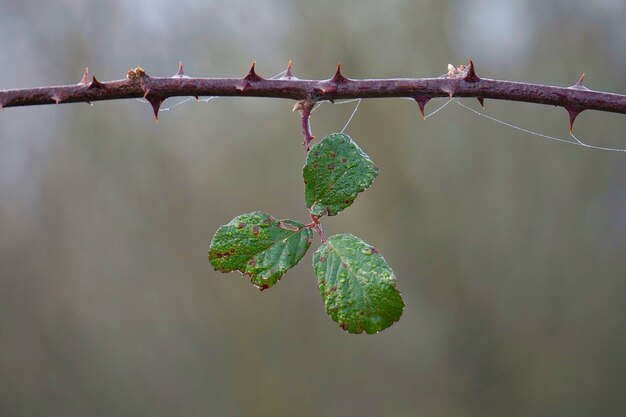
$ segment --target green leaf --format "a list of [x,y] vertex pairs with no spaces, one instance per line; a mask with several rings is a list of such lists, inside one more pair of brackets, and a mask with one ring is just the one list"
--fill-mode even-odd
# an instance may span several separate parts
[[351,333],[360,333],[364,331],[370,334],[383,330],[399,320],[404,308],[404,303],[399,292],[396,288],[396,282],[394,273],[377,249],[350,234],[338,234],[330,237],[314,254],[313,265],[318,281],[319,290],[324,302],[326,311],[332,319],[339,324],[341,328]]
[[348,135],[335,133],[326,137],[319,143],[313,146],[307,156],[307,160],[303,172],[305,184],[305,194],[306,204],[312,214],[316,216],[327,214],[331,216],[335,215],[352,204],[358,194],[370,186],[377,175],[379,170],[368,157]]
[[286,272],[300,261],[310,246],[312,239],[312,231],[301,223],[291,220],[278,220],[263,212],[253,212],[235,217],[231,222],[219,228],[212,240],[208,256],[210,262],[216,270],[223,272],[231,272],[237,270],[243,274],[251,276],[251,282],[258,288],[262,290],[272,287]]

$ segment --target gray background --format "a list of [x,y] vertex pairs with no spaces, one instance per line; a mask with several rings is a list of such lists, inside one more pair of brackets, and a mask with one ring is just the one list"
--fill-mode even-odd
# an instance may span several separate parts
[[[292,102],[286,100],[227,98],[206,103],[191,101],[162,114],[156,126],[148,105],[134,100],[0,110],[0,416],[528,416],[624,415],[626,290],[626,156],[550,142],[495,124],[453,104],[423,123],[414,102],[403,100],[365,100],[348,130],[382,170],[378,180],[347,211],[324,222],[326,233],[353,232],[379,248],[396,272],[407,307],[400,322],[380,334],[355,336],[343,332],[325,315],[308,256],[273,289],[260,293],[239,275],[214,273],[205,256],[214,231],[237,214],[259,209],[280,217],[307,220],[301,173],[304,157],[297,113],[291,113]],[[261,76],[282,72],[290,58],[300,78],[328,78],[340,61],[347,77],[437,76],[473,57],[482,76],[571,86],[584,70],[589,88],[626,93],[626,6],[623,1],[286,1],[26,1],[0,0],[0,89],[78,83],[85,65],[101,80],[119,79],[138,64],[154,75],[173,75],[180,58],[191,76],[243,76],[254,58]],[[562,108],[487,101],[486,113],[544,133],[567,137],[567,115]],[[575,126],[580,137],[599,145],[626,147],[624,116],[584,112]],[[313,130],[318,137],[341,129],[353,108],[326,104],[314,113]]]

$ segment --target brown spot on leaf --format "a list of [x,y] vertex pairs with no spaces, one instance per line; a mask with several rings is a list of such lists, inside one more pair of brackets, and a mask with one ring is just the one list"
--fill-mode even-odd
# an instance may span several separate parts
[[341,159],[342,164],[343,163],[347,163],[348,159],[344,157],[344,158]]
[[336,153],[334,152],[330,152],[330,157],[332,158],[336,157]]
[[259,233],[259,226],[256,226],[256,225],[252,228],[252,232],[254,235],[258,235]]
[[246,225],[245,223],[241,222],[239,223],[238,223],[236,227],[237,229],[241,229],[245,227]]
[[335,165],[333,164],[328,164],[327,168],[329,169],[327,170],[331,170],[331,171],[335,169]]

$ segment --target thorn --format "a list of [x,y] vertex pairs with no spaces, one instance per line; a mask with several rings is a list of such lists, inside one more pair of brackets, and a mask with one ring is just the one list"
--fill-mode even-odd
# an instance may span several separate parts
[[88,84],[89,80],[88,73],[88,67],[86,67],[84,71],[84,72],[83,76],[81,80],[81,81],[77,84],[82,85]]
[[424,120],[426,119],[425,112],[425,108],[426,104],[432,99],[430,97],[418,96],[414,97],[414,98],[418,105],[423,119]]
[[156,122],[158,125],[158,115],[160,106],[166,98],[159,96],[153,95],[149,95],[151,96],[144,96],[146,99],[151,105],[152,106],[155,117]]
[[105,88],[104,84],[103,84],[96,79],[95,75],[92,77],[92,81],[89,86],[88,89],[101,89]]
[[198,100],[199,102],[199,97],[197,96],[198,95],[194,96],[197,102]]
[[292,68],[292,62],[293,61],[289,60],[285,74],[279,79],[284,80],[297,80],[298,78],[293,75]]
[[479,102],[483,110],[484,108],[485,110],[484,102],[484,98],[480,97],[477,97],[477,99]]
[[341,65],[342,64],[338,63],[336,72],[331,81],[337,84],[345,83],[349,81],[348,79],[344,77],[341,73]]
[[252,82],[262,81],[264,79],[262,78],[256,74],[255,69],[256,61],[253,61],[252,65],[248,73],[243,79],[247,81]]
[[86,104],[90,105],[91,108],[93,105],[94,104],[90,101],[86,101]]
[[482,79],[476,75],[473,61],[470,58],[469,63],[469,67],[465,70],[467,71],[465,76],[464,79],[465,82],[469,82],[471,83],[478,82]]
[[181,61],[179,61],[179,63],[178,70],[176,76],[177,76],[181,77],[185,75],[184,72],[183,66],[183,62]]
[[60,96],[55,92],[52,96],[51,99],[57,104],[61,103],[62,101],[62,97]]
[[584,84],[585,73],[582,73],[581,77],[580,78],[577,83],[570,87],[568,88],[584,90],[589,90]]
[[569,117],[569,129],[570,135],[573,131],[573,128],[574,122],[577,117],[584,109],[578,108],[572,108],[566,107],[564,108],[568,111]]

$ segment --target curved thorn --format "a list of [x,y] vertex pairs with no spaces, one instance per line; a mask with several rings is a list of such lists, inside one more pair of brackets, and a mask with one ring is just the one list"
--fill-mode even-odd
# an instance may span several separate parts
[[417,103],[419,107],[423,120],[426,120],[425,109],[426,104],[432,99],[430,97],[418,96],[414,97],[414,99]]
[[105,88],[104,84],[103,84],[96,79],[95,74],[92,78],[92,81],[89,86],[88,89],[101,89]]
[[472,83],[478,82],[482,79],[476,75],[475,68],[473,61],[474,60],[469,59],[469,65],[466,71],[467,71],[465,77],[464,76],[464,81]]
[[337,84],[345,83],[349,81],[347,78],[342,75],[341,70],[341,65],[342,64],[338,63],[336,72],[331,81]]
[[149,103],[151,104],[155,117],[156,122],[158,125],[158,115],[160,107],[162,103],[166,98],[158,96],[152,95],[148,96],[144,96]]
[[480,97],[477,97],[477,99],[479,102],[483,110],[484,108],[485,110],[484,102],[484,98]]
[[579,108],[575,108],[565,107],[568,113],[569,117],[569,129],[570,135],[573,131],[573,126],[575,121],[577,117],[584,109]]
[[89,80],[88,73],[88,67],[86,67],[84,71],[83,76],[81,80],[81,81],[77,84],[82,85],[88,84]]
[[293,77],[292,70],[292,62],[293,61],[289,60],[285,76],[288,78]]
[[584,85],[585,72],[584,74],[583,72],[580,78],[577,82],[577,83],[570,87],[569,88],[586,90],[590,90]]
[[248,73],[243,79],[247,81],[254,82],[263,80],[261,77],[256,74],[255,69],[256,61],[253,61],[252,65]]

